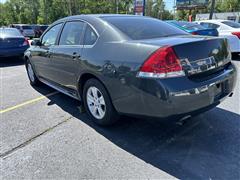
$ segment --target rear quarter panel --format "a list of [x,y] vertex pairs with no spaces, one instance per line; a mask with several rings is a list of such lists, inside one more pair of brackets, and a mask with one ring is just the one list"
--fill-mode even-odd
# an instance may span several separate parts
[[121,103],[126,101],[127,99],[129,103],[128,106],[136,106],[133,103],[135,99],[140,99],[139,89],[135,88],[135,84],[139,83],[138,79],[136,78],[136,74],[140,67],[150,54],[155,51],[159,47],[151,45],[146,45],[139,43],[130,43],[126,41],[119,42],[106,42],[100,38],[95,46],[91,48],[84,48],[83,53],[81,64],[80,77],[85,73],[90,73],[94,75],[99,79],[100,79],[107,89],[112,100],[116,110],[121,111],[122,107],[127,105]]

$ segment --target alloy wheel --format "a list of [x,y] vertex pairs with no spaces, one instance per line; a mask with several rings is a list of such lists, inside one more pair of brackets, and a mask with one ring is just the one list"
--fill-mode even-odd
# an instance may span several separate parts
[[27,68],[29,77],[32,83],[33,81],[34,83],[35,79],[34,72],[31,64],[29,63],[28,62]]
[[104,118],[104,117],[106,113],[106,104],[103,96],[99,89],[95,87],[91,86],[87,91],[87,97],[86,97],[88,108],[90,112],[96,119],[100,119]]

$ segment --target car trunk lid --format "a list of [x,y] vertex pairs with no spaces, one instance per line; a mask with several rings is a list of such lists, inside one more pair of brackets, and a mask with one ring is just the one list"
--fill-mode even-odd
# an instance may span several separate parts
[[174,49],[181,62],[183,69],[188,76],[205,73],[206,72],[215,72],[220,69],[231,60],[231,55],[229,49],[228,44],[226,39],[219,38],[215,38],[213,39],[207,39],[203,41],[199,41],[191,43],[180,44],[174,46]]
[[137,40],[138,43],[149,44],[157,46],[160,48],[166,46],[171,46],[174,50],[180,61],[183,69],[187,76],[190,76],[198,74],[203,74],[207,75],[210,72],[214,72],[221,69],[226,64],[231,60],[231,56],[228,44],[226,39],[222,38],[213,38],[205,36],[192,36],[189,35],[185,36],[174,36],[155,39]]
[[12,38],[0,38],[0,49],[14,48],[23,46],[25,39],[26,38],[20,37],[16,37]]

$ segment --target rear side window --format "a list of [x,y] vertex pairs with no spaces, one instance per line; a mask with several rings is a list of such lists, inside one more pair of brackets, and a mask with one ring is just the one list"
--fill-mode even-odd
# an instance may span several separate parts
[[76,21],[72,22],[68,22],[66,23],[62,32],[60,40],[59,45],[81,45],[81,40],[84,27],[85,23],[84,23],[80,21]]
[[55,45],[58,35],[59,32],[61,28],[62,24],[63,23],[59,24],[58,24],[54,26],[45,34],[44,35],[42,39],[42,45],[45,46],[50,46]]
[[233,28],[240,28],[240,23],[238,23],[231,21],[223,21],[222,23]]
[[188,33],[173,26],[167,23],[157,19],[152,18],[136,17],[103,17],[104,20],[113,25],[123,33],[133,40],[148,39],[164,37],[168,36],[181,35],[187,35]]
[[84,37],[84,45],[92,45],[96,42],[97,38],[97,36],[93,29],[88,25],[87,25]]

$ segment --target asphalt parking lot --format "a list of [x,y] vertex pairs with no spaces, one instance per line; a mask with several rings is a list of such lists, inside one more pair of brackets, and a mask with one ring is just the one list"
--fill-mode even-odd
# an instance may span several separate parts
[[[80,103],[44,85],[35,89],[29,85],[24,65],[20,59],[2,59],[0,64],[0,137],[1,179],[68,179],[93,178],[108,179],[119,178],[124,179],[128,178],[141,179],[145,178],[172,179],[176,178],[183,179],[240,179],[240,88],[239,80],[233,97],[227,99],[219,106],[188,121],[184,124],[163,121],[138,119],[124,117],[113,127],[104,128],[97,126],[90,121],[85,113],[80,113],[79,109]],[[238,68],[240,73],[240,61],[234,61]]]

